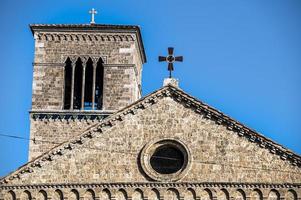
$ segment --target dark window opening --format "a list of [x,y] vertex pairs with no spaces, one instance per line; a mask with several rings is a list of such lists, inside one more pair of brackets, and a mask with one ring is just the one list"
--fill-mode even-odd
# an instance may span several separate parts
[[96,73],[95,91],[95,108],[99,110],[101,110],[103,106],[103,81],[104,71],[103,62],[100,58],[97,64]]
[[159,147],[158,147],[153,154],[150,159],[150,163],[153,169],[157,172],[161,174],[170,174],[174,173],[178,171],[183,168],[184,162],[184,156],[182,152],[182,151],[175,147],[170,145],[163,145]]
[[91,59],[89,58],[86,64],[85,79],[85,84],[84,101],[84,109],[87,110],[91,110],[92,108],[92,96],[93,78],[93,63]]
[[68,58],[65,63],[64,76],[64,105],[64,109],[70,109],[71,93],[72,76],[72,64],[70,59]]
[[82,84],[83,68],[81,59],[79,58],[76,62],[75,68],[74,83],[74,90],[73,105],[73,109],[80,109],[81,107],[81,98],[82,88]]

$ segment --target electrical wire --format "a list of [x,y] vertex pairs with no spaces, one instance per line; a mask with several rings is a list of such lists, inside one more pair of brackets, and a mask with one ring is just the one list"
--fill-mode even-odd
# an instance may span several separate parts
[[[270,169],[262,168],[258,167],[258,168],[247,166],[238,165],[232,164],[226,163],[228,164],[224,164],[213,162],[206,162],[198,160],[193,160],[191,161],[197,163],[201,164],[218,165],[235,167],[240,168],[250,169],[254,170],[273,171],[289,173],[298,173],[296,172],[288,171],[277,169]],[[39,142],[54,144],[58,145],[64,143],[59,143],[51,141],[35,139],[36,138],[28,138],[12,135],[4,134],[0,133],[0,136],[9,138],[14,139],[20,139],[22,140],[33,141],[34,143]],[[82,146],[81,148],[89,149],[94,150],[105,151],[113,153],[129,154],[137,156],[137,152],[124,151],[120,151],[104,149],[89,147],[84,147]],[[167,160],[174,160],[179,161],[179,159],[169,157],[159,156],[153,156],[152,154],[152,157],[159,158]]]

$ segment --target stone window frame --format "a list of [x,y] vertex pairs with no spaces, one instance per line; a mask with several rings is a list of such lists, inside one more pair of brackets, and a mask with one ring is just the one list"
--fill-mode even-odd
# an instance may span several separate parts
[[[188,147],[185,143],[180,140],[176,138],[172,138],[168,137],[169,138],[160,138],[154,139],[147,143],[143,148],[140,155],[140,164],[145,174],[152,179],[157,181],[161,181],[170,182],[177,181],[181,179],[187,174],[191,167],[192,161],[192,157],[190,151]],[[155,171],[152,167],[150,161],[150,159],[153,154],[158,147],[159,147],[163,145],[169,145],[174,147],[181,151],[184,157],[184,163],[182,168],[178,171],[174,173],[168,174],[162,174]]]
[[[96,74],[97,63],[102,61],[102,65],[104,68],[107,63],[108,57],[107,55],[85,55],[76,54],[72,54],[68,55],[62,55],[61,59],[64,67],[64,75],[63,73],[64,78],[62,90],[62,110],[66,110],[70,111],[77,110],[85,110],[84,102],[85,101],[81,99],[81,104],[79,109],[75,109],[73,103],[73,98],[74,94],[73,93],[75,84],[72,80],[71,87],[71,93],[70,108],[64,108],[65,106],[65,92],[66,94],[65,87],[65,73],[66,61],[69,59],[71,62],[71,66],[72,70],[71,74],[72,78],[70,79],[74,79],[75,70],[75,63],[80,59],[82,63],[83,64],[81,64],[83,72],[85,70],[87,61],[90,59],[92,60],[93,70],[93,77],[95,73]],[[100,110],[95,107],[94,108],[95,102],[95,100],[92,104],[92,110],[95,111]],[[84,80],[85,73],[82,74],[82,79]],[[103,79],[102,88],[104,87],[104,78]],[[83,97],[82,93],[84,92],[83,88],[81,93],[82,99]],[[95,85],[94,79],[92,84]],[[92,91],[95,90],[94,86],[93,87]],[[96,94],[94,94],[92,98],[94,98]],[[82,85],[86,84],[83,81]],[[103,76],[104,77],[104,73]]]

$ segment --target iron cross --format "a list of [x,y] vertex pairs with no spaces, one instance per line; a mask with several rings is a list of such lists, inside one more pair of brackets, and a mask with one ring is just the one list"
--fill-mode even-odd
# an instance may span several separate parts
[[166,56],[159,56],[159,62],[166,61],[168,64],[169,78],[173,77],[171,76],[171,72],[175,70],[174,69],[173,63],[176,61],[182,62],[183,60],[183,56],[175,56],[173,55],[174,49],[173,47],[168,47],[168,56],[164,57]]
[[97,14],[97,12],[93,7],[91,11],[88,12],[91,14],[91,20],[90,24],[95,24],[95,14]]

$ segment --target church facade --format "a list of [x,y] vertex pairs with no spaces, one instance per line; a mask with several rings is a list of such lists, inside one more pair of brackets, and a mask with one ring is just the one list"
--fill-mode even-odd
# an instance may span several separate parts
[[35,39],[35,54],[34,61],[32,107],[30,113],[30,134],[29,161],[18,169],[0,180],[0,200],[30,199],[53,200],[73,199],[140,200],[181,200],[218,199],[224,200],[271,199],[275,200],[286,199],[293,200],[301,199],[301,157],[288,149],[276,143],[228,116],[181,90],[173,79],[167,79],[163,87],[144,97],[141,97],[141,77],[143,64],[146,60],[140,28],[136,26],[91,24],[87,25],[57,25],[35,24],[30,26]]

